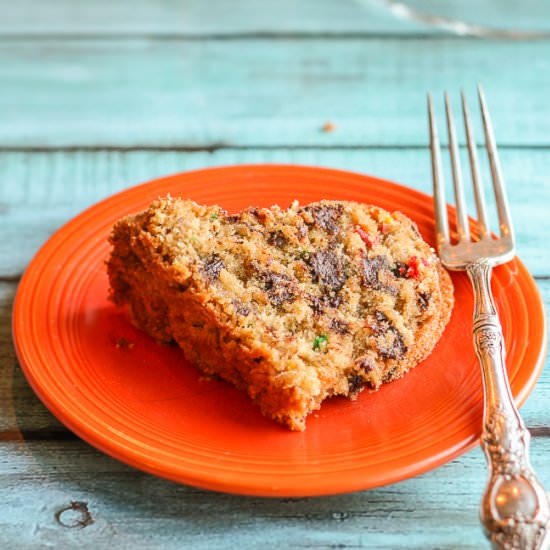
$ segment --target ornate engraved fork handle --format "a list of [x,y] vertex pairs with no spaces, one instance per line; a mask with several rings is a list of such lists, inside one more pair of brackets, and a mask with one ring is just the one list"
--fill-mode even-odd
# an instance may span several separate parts
[[473,333],[476,352],[482,368],[485,399],[483,432],[481,442],[489,466],[489,480],[482,499],[480,513],[485,532],[495,549],[537,550],[550,548],[550,503],[548,495],[536,478],[529,460],[529,447],[530,435],[519,414],[512,397],[505,368],[505,350],[501,327],[490,289],[491,264],[486,260],[479,260],[466,268],[474,287],[475,304]]

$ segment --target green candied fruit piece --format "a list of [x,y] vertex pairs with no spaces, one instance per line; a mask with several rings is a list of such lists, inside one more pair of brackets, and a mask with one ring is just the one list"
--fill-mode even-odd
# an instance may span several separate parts
[[313,342],[313,349],[314,351],[318,351],[322,348],[320,347],[325,347],[328,343],[328,339],[327,335],[323,334],[316,337]]

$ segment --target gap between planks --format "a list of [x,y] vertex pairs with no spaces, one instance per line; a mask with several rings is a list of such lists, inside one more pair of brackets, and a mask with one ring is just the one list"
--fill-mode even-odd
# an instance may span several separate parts
[[88,32],[76,33],[21,33],[15,34],[5,33],[0,35],[0,42],[11,42],[31,40],[49,41],[108,40],[121,40],[125,41],[138,40],[151,40],[168,42],[173,41],[228,41],[261,40],[281,41],[288,40],[353,40],[398,40],[402,41],[419,40],[456,40],[460,38],[452,34],[445,34],[441,32],[391,33],[376,31],[270,31],[254,31],[237,33],[211,32],[197,34],[189,33],[137,33],[116,31],[111,33]]
[[[403,151],[428,151],[428,144],[370,144],[366,145],[358,144],[288,144],[244,145],[220,142],[211,144],[197,145],[176,144],[158,145],[135,144],[126,146],[122,145],[88,145],[60,146],[56,145],[48,146],[18,146],[0,145],[0,153],[75,153],[118,152],[122,153],[135,152],[201,152],[212,153],[225,150],[234,151],[254,151],[258,150],[275,151],[295,150],[296,151],[326,150],[341,151],[390,151],[394,150]],[[523,143],[506,143],[498,146],[498,150],[517,150],[526,151],[530,150],[543,151],[550,150],[550,141],[548,144],[540,143],[527,144]],[[441,141],[441,149],[449,149],[442,136]],[[467,151],[467,144],[458,144],[460,150]],[[484,148],[484,143],[480,142],[477,148]]]

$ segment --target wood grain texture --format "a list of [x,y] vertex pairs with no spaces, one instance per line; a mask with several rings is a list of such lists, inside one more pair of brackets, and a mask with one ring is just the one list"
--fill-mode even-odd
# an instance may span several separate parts
[[[547,129],[540,121],[550,119],[550,41],[530,42],[481,41],[473,39],[409,39],[405,47],[400,39],[268,39],[204,40],[196,41],[135,38],[124,40],[34,40],[0,41],[0,148],[79,147],[127,147],[146,146],[191,148],[278,146],[422,146],[427,143],[426,92],[456,91],[461,85],[473,96],[478,80],[484,83],[500,145],[550,145]],[[337,130],[327,133],[320,130],[327,120],[334,122]],[[437,108],[442,122],[442,98]]]
[[[232,149],[213,152],[162,152],[156,151],[110,152],[0,153],[0,217],[4,238],[0,240],[0,277],[11,278],[19,276],[41,244],[66,221],[91,204],[117,191],[149,179],[181,171],[213,166],[249,163],[290,163],[327,166],[367,173],[400,182],[427,193],[431,192],[431,168],[427,149],[362,149],[358,150],[334,149],[286,149],[269,150],[259,149]],[[508,184],[518,241],[518,253],[533,274],[540,276],[550,275],[550,259],[547,254],[546,240],[550,230],[550,218],[547,214],[547,206],[550,202],[550,157],[549,150],[531,150],[527,155],[524,149],[504,149],[501,153],[503,168]],[[471,209],[474,213],[472,192],[468,192]],[[490,179],[484,163],[485,182],[489,183]],[[447,170],[447,183],[452,180]]]
[[[143,549],[306,548],[317,549],[340,548],[396,548],[466,550],[486,548],[478,520],[478,504],[485,477],[484,458],[478,449],[436,470],[404,482],[370,491],[319,498],[291,499],[264,499],[213,493],[178,485],[136,471],[101,454],[80,441],[21,442],[0,442],[0,546],[4,548],[122,548]],[[533,444],[535,465],[543,482],[550,483],[550,470],[545,457],[550,451],[550,439],[536,439]],[[68,510],[72,502],[79,503],[77,510]],[[85,510],[91,515],[86,522]]]
[[[435,27],[394,15],[383,0],[317,0],[313,3],[293,0],[278,0],[272,3],[261,0],[227,0],[212,2],[201,0],[165,0],[152,2],[147,0],[97,0],[92,3],[81,0],[51,0],[46,3],[21,0],[15,4],[7,0],[1,0],[0,36],[11,37],[33,34],[45,37],[53,35],[129,35],[152,34],[159,36],[239,36],[254,34],[274,35],[289,34],[322,34],[327,37],[338,35],[398,34],[402,35],[424,33],[445,35],[445,31],[440,31]],[[475,24],[484,24],[496,28],[548,30],[550,26],[550,4],[538,0],[524,0],[520,3],[507,3],[503,10],[501,0],[461,0],[460,5],[455,2],[416,1],[414,3],[420,13],[462,20]]]
[[7,0],[0,0],[0,6],[3,16],[0,20],[0,36],[10,37],[32,34],[44,36],[52,35],[127,35],[154,34],[158,36],[202,36],[207,35],[230,36],[248,34],[322,33],[326,35],[366,33],[405,33],[429,30],[426,26],[399,19],[393,16],[389,10],[375,0],[343,0],[336,2],[332,0],[317,0],[313,3],[293,0],[278,0],[274,3],[261,0],[226,0],[211,2],[200,0],[158,0],[154,2],[147,0],[96,0],[92,3],[83,1],[51,0],[46,3],[29,0],[21,0],[15,4]]

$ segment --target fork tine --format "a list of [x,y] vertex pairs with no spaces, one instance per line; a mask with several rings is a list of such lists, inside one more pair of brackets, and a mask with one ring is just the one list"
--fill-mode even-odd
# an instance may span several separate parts
[[449,235],[446,204],[444,192],[440,145],[433,107],[431,94],[428,94],[428,108],[430,136],[430,145],[432,164],[432,173],[435,215],[436,235],[438,247],[450,242]]
[[497,150],[491,121],[484,94],[480,84],[478,87],[478,91],[485,136],[486,148],[488,153],[493,184],[499,219],[501,237],[509,236],[513,241],[514,235],[506,192],[503,181],[499,158]]
[[466,207],[460,162],[460,158],[457,144],[455,128],[448,94],[445,92],[445,102],[449,143],[449,148],[451,159],[453,183],[456,205],[456,221],[458,237],[459,241],[464,241],[469,240],[470,236],[469,226],[466,211]]
[[487,216],[484,195],[479,167],[476,142],[471,123],[465,95],[464,92],[461,93],[463,114],[466,133],[468,150],[469,154],[472,180],[474,190],[477,213],[478,221],[478,228],[481,240],[489,236]]

